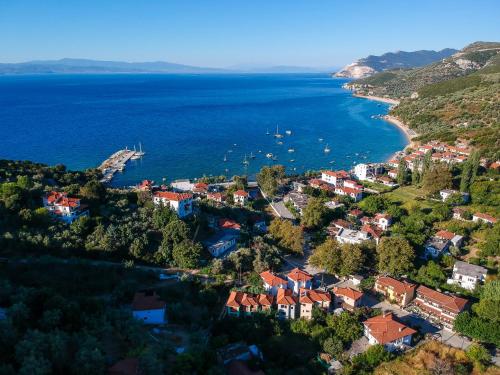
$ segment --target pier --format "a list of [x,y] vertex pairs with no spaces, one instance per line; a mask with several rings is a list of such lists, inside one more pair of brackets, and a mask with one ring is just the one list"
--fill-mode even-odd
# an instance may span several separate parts
[[138,154],[136,151],[125,149],[117,151],[113,154],[101,164],[98,168],[103,174],[103,177],[100,181],[104,183],[109,183],[114,176],[116,172],[123,171],[127,162]]

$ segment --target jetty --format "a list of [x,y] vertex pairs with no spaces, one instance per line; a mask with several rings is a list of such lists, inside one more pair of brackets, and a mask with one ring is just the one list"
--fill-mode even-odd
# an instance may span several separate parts
[[100,181],[104,183],[109,183],[114,176],[116,172],[120,172],[124,170],[127,162],[137,154],[137,151],[129,150],[127,148],[117,151],[104,161],[102,163],[98,168],[102,173],[103,177]]

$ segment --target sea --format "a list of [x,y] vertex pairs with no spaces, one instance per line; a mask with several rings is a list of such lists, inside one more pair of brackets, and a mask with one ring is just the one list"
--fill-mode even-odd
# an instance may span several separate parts
[[151,179],[158,183],[187,178],[192,179],[207,176],[255,175],[263,165],[282,164],[290,174],[322,169],[351,169],[356,163],[384,161],[408,143],[401,129],[377,117],[388,112],[389,105],[356,97],[341,87],[347,80],[332,78],[327,74],[232,74],[216,75],[102,74],[98,75],[25,75],[0,77],[0,159],[30,160],[51,165],[64,164],[70,169],[79,170],[95,167],[117,150],[143,147],[144,157],[128,163],[124,172],[118,173],[111,183],[115,186],[131,186],[144,179]]

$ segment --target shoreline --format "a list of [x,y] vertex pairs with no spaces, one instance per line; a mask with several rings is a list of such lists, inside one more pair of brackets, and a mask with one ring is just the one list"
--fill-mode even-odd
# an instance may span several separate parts
[[401,102],[399,100],[381,97],[369,95],[364,95],[353,93],[352,95],[355,97],[362,98],[375,101],[383,102],[387,104],[397,105]]

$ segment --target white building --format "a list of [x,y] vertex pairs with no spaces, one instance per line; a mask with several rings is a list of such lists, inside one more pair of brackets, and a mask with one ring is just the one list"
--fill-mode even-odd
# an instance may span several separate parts
[[154,204],[158,206],[162,205],[171,209],[175,211],[179,218],[184,218],[192,214],[193,210],[193,195],[189,193],[181,193],[165,191],[154,192],[153,199]]
[[397,349],[401,349],[411,345],[412,335],[416,333],[415,330],[397,321],[394,317],[392,313],[376,316],[363,322],[364,328],[364,334],[368,339],[369,344],[373,345],[377,344],[382,345],[389,351],[393,351]]
[[377,227],[385,231],[388,230],[389,227],[392,223],[392,218],[390,215],[386,214],[379,213],[375,215],[373,222]]
[[340,228],[340,229],[336,236],[336,240],[341,243],[358,244],[360,244],[365,241],[370,240],[369,234],[367,232],[361,231],[342,228]]
[[144,292],[137,292],[134,296],[132,304],[133,317],[136,319],[141,321],[145,324],[167,324],[166,309],[166,303],[160,299],[156,293],[151,291],[146,291]]
[[354,168],[354,173],[357,179],[362,181],[367,180],[373,180],[377,177],[376,176],[383,173],[383,167],[379,164],[368,164],[360,163],[362,164],[357,164]]
[[212,256],[217,258],[222,256],[234,250],[236,246],[239,236],[238,230],[230,229],[226,230],[222,230],[211,237],[207,240],[203,242],[204,245]]
[[313,276],[306,272],[297,268],[292,269],[287,275],[288,284],[288,288],[292,290],[294,294],[299,294],[300,289],[311,289]]
[[360,201],[362,199],[362,195],[363,195],[362,189],[346,187],[342,186],[339,186],[335,187],[335,194],[343,196],[347,196],[351,198],[356,202]]
[[269,293],[274,296],[276,296],[279,289],[287,289],[288,285],[288,281],[276,275],[269,271],[265,271],[259,274],[263,282],[264,289]]
[[294,319],[298,318],[298,310],[299,310],[298,306],[299,298],[293,295],[293,291],[289,289],[278,289],[277,294],[276,301],[278,313],[279,317],[287,319]]
[[239,190],[235,192],[234,191],[233,198],[235,204],[244,205],[247,203],[249,196],[248,192],[247,192],[243,190]]
[[473,222],[480,222],[485,223],[490,225],[494,225],[497,221],[498,220],[494,217],[490,215],[482,213],[475,213],[472,218]]
[[485,281],[487,273],[487,269],[481,266],[475,265],[460,261],[456,261],[454,265],[452,277],[446,281],[449,284],[456,284],[465,289],[474,290],[477,284]]
[[84,216],[89,216],[89,212],[85,205],[80,204],[80,199],[76,198],[68,197],[66,192],[58,192],[52,191],[43,197],[43,205],[49,212],[52,215],[64,222],[70,224],[77,219]]
[[331,184],[335,186],[341,186],[343,185],[343,181],[350,178],[350,176],[348,172],[342,170],[340,171],[332,171],[326,170],[328,171],[322,171],[322,173],[321,180],[327,183]]
[[462,192],[460,192],[456,190],[449,189],[445,189],[440,191],[440,195],[443,202],[444,202],[450,198],[451,197],[457,194],[461,195],[463,204],[468,202],[470,197],[468,193]]

